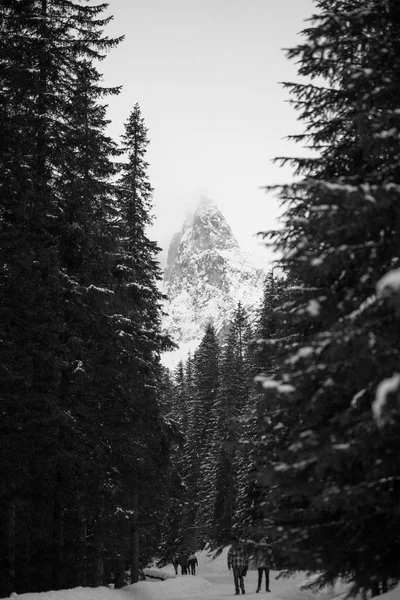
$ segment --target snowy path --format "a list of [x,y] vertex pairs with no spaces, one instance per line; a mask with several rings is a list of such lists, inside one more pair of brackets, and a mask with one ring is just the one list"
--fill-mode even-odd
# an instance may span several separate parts
[[[232,573],[228,571],[226,558],[227,548],[223,553],[214,560],[204,552],[198,554],[197,576],[179,576],[157,584],[157,589],[153,587],[149,588],[149,582],[142,582],[127,589],[134,588],[145,595],[138,600],[175,600],[186,598],[193,600],[236,600]],[[329,600],[343,595],[343,588],[331,590],[317,595],[300,588],[305,580],[304,573],[288,578],[279,577],[279,573],[274,571],[270,572],[270,594],[263,591],[256,595],[255,591],[257,587],[257,571],[248,571],[245,581],[246,596],[257,600]],[[162,570],[172,575],[174,571],[171,565]]]
[[[85,588],[81,587],[67,590],[25,594],[18,596],[18,600],[191,600],[237,600],[235,594],[232,573],[228,571],[226,561],[227,548],[219,557],[213,560],[204,552],[198,554],[199,565],[196,576],[180,576],[169,578],[163,581],[154,579],[139,582],[120,590],[115,590],[104,587],[94,588]],[[305,580],[304,572],[289,578],[277,578],[279,573],[272,571],[270,575],[270,585],[271,593],[261,592],[256,595],[257,579],[257,571],[248,571],[245,581],[246,597],[253,600],[333,600],[344,600],[346,587],[338,585],[333,589],[331,588],[315,593],[302,589]],[[400,587],[387,594],[380,596],[379,600],[400,600]],[[175,575],[171,564],[163,569],[164,573]],[[13,594],[11,598],[17,598],[17,594]]]

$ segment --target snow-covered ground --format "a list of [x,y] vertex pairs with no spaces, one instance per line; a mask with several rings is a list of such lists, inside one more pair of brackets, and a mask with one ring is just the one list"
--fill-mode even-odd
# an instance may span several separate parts
[[[227,569],[226,560],[227,548],[223,553],[214,560],[205,552],[197,553],[199,563],[196,576],[174,576],[174,571],[172,565],[166,566],[162,571],[170,577],[162,581],[154,579],[139,582],[119,590],[115,590],[104,587],[94,588],[86,588],[80,587],[68,590],[53,591],[41,593],[31,593],[19,595],[13,594],[12,598],[20,600],[180,600],[184,599],[197,600],[235,600],[232,574]],[[270,575],[270,585],[271,593],[260,592],[256,596],[257,578],[257,571],[248,571],[245,581],[246,595],[251,595],[256,600],[265,600],[266,595],[269,600],[332,600],[345,600],[347,586],[339,585],[314,593],[303,588],[307,580],[303,572],[289,578],[279,577],[279,572],[272,571]],[[400,586],[394,590],[379,597],[379,600],[400,600]]]

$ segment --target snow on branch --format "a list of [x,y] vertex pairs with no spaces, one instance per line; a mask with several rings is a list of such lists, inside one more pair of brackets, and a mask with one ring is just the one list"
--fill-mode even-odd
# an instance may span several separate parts
[[259,375],[254,378],[254,382],[261,384],[261,387],[266,390],[274,390],[279,393],[286,394],[292,393],[296,391],[294,387],[288,383],[282,382],[277,381],[269,378],[263,375]]
[[306,309],[306,310],[310,316],[315,317],[319,316],[321,308],[321,306],[319,302],[315,299],[311,299],[308,303]]
[[310,357],[314,354],[314,349],[310,346],[304,346],[306,347],[299,348],[299,350],[293,355],[288,358],[286,362],[290,364],[296,364],[299,360],[304,359],[306,359]]
[[358,308],[353,311],[348,315],[347,319],[351,320],[355,320],[357,318],[371,306],[376,302],[376,297],[375,295],[371,295],[362,302]]
[[400,268],[398,268],[387,272],[378,282],[376,286],[377,290],[378,297],[388,297],[399,301],[400,289]]
[[373,415],[378,427],[382,427],[387,423],[391,421],[393,412],[399,412],[400,406],[400,374],[396,373],[391,377],[381,381],[377,387],[376,392],[375,399],[372,404],[372,409]]
[[96,286],[92,284],[85,288],[88,292],[91,291],[96,292],[100,294],[107,295],[114,295],[115,293],[114,291],[107,288]]

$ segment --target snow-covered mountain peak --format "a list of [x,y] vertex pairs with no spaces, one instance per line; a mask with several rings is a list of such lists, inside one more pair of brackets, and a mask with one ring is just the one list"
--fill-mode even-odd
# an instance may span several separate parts
[[186,253],[195,254],[207,250],[225,249],[235,247],[240,247],[233,234],[231,229],[226,220],[214,202],[207,198],[203,197],[200,201],[192,217],[186,219],[182,232],[181,244],[185,245],[184,249]]
[[[172,238],[168,254],[168,260],[164,278],[164,290],[169,299],[165,308],[168,315],[165,320],[164,325],[174,340],[181,348],[180,354],[185,354],[185,348],[193,350],[201,339],[208,323],[212,322],[219,333],[223,331],[231,319],[239,301],[253,314],[259,306],[262,297],[265,270],[256,267],[250,256],[242,251],[227,221],[215,203],[207,198],[202,198],[193,214],[185,220],[182,230]],[[175,352],[173,359],[177,362]]]

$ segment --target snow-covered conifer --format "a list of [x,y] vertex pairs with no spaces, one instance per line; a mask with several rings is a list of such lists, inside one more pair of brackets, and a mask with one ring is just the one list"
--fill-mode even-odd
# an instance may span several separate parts
[[304,32],[305,40],[288,54],[299,63],[299,74],[314,81],[287,84],[306,131],[295,139],[315,150],[308,158],[292,159],[299,181],[280,190],[285,209],[283,230],[272,233],[290,284],[278,318],[287,324],[280,343],[274,343],[281,360],[274,382],[260,379],[266,393],[265,418],[266,436],[281,435],[279,452],[270,458],[272,469],[264,468],[266,481],[279,481],[279,495],[275,500],[274,523],[282,552],[289,568],[305,568],[319,570],[321,584],[342,576],[352,580],[355,588],[378,593],[400,578],[396,557],[399,549],[396,539],[397,522],[393,515],[399,470],[397,425],[393,423],[380,433],[372,417],[371,406],[379,382],[398,371],[396,308],[376,296],[375,287],[382,275],[398,266],[399,143],[397,132],[399,125],[399,4],[392,1],[318,0],[318,13]]

